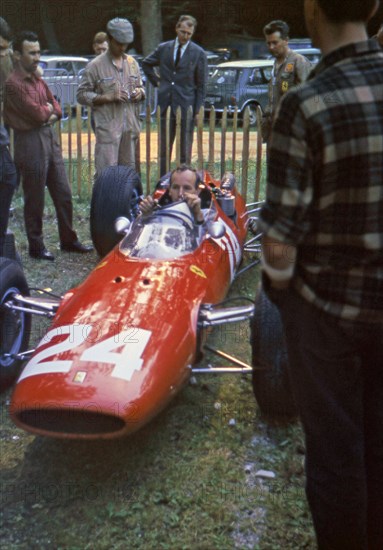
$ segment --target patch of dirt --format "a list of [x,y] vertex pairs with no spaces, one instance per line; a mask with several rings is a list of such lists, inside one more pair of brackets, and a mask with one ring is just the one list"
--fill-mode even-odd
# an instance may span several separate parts
[[[237,521],[232,535],[236,549],[245,550],[252,550],[261,542],[263,533],[266,527],[267,515],[266,508],[262,505],[269,490],[267,481],[256,475],[257,471],[263,467],[257,454],[257,450],[259,446],[272,449],[273,445],[269,438],[263,435],[258,435],[253,438],[249,447],[244,468],[246,477],[245,486],[245,490],[248,497],[248,507],[238,514]],[[262,428],[262,423],[259,427]]]

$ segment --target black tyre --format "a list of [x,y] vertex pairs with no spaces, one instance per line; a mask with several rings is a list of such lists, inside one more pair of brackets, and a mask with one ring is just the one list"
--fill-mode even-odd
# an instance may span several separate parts
[[295,417],[298,412],[292,395],[288,373],[288,359],[286,345],[280,315],[278,309],[267,297],[261,288],[256,298],[255,309],[255,314],[251,322],[252,363],[254,368],[253,375],[253,388],[255,397],[262,413],[268,417],[279,418]]
[[31,314],[26,313],[6,308],[4,304],[11,299],[14,294],[30,295],[26,279],[20,265],[16,262],[7,258],[0,258],[0,390],[3,391],[11,385],[19,374],[23,362],[14,358],[14,354],[19,354],[27,349],[29,341],[31,326]]
[[100,256],[105,256],[119,241],[122,237],[115,230],[114,224],[116,219],[120,216],[124,216],[131,220],[134,216],[138,196],[142,194],[142,188],[139,175],[130,167],[122,166],[112,166],[104,169],[96,180],[93,189],[91,202],[90,221],[90,225],[91,237],[96,250]]

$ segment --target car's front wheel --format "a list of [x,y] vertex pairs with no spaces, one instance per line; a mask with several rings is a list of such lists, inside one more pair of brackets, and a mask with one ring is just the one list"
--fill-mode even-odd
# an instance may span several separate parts
[[134,169],[126,166],[110,166],[103,170],[96,180],[93,189],[91,202],[90,221],[90,226],[92,241],[99,255],[104,256],[111,251],[121,238],[121,235],[117,234],[114,225],[116,219],[121,216],[126,216],[130,221],[134,215],[133,210],[139,196],[142,192],[142,188],[140,178]]
[[29,341],[31,325],[31,314],[7,307],[15,294],[29,295],[28,285],[23,272],[19,264],[15,261],[5,258],[0,258],[0,391],[3,391],[11,385],[19,374],[23,361],[15,357],[27,349]]

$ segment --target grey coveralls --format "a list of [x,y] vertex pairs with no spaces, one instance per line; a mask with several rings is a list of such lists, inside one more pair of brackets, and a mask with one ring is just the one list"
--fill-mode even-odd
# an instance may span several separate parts
[[138,88],[145,94],[138,64],[132,56],[124,54],[124,59],[121,71],[113,62],[113,57],[107,52],[98,56],[87,65],[77,91],[77,99],[79,103],[91,106],[93,110],[96,136],[95,159],[96,174],[100,174],[103,168],[114,165],[126,165],[135,168],[135,153],[141,127],[139,116],[139,105],[135,103],[116,102],[98,105],[92,103],[98,95],[107,93],[122,87],[130,93]]

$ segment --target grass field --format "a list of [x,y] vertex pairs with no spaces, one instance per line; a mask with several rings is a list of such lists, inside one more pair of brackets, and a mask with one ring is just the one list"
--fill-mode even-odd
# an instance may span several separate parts
[[[1,396],[0,447],[2,505],[0,520],[2,541],[1,548],[7,550],[51,549],[58,550],[112,549],[227,550],[233,549],[290,550],[315,548],[311,521],[304,495],[304,445],[299,424],[270,425],[261,416],[254,399],[249,375],[198,375],[172,402],[168,408],[146,427],[131,437],[115,441],[99,441],[95,442],[65,441],[33,436],[15,428],[7,415],[10,393]],[[58,294],[79,283],[99,261],[95,253],[84,256],[62,253],[58,248],[56,219],[51,203],[47,200],[44,230],[46,245],[56,256],[56,262],[39,262],[28,257],[22,218],[22,199],[19,194],[14,201],[14,213],[9,226],[15,234],[29,285],[51,289]],[[219,328],[211,334],[210,342],[248,361],[250,357],[249,330],[246,324]],[[75,226],[83,242],[89,242],[89,196],[75,197]],[[235,281],[230,294],[254,297],[258,281],[258,272],[252,269]],[[47,322],[35,319],[32,334],[34,344],[45,334]],[[275,478],[259,477],[258,470],[273,471]],[[217,363],[217,359],[207,356],[204,362]]]

